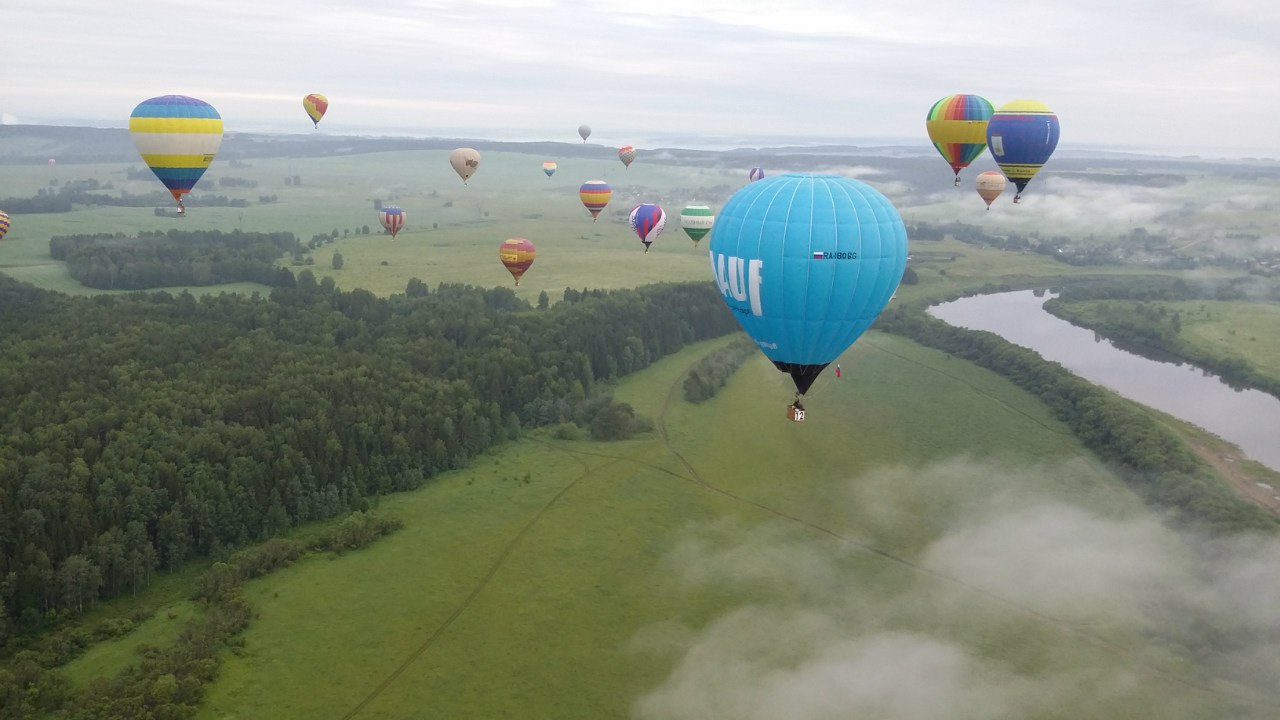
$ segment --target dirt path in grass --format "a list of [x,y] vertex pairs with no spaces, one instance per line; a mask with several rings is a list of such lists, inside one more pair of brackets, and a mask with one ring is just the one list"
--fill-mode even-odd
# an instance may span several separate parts
[[1219,475],[1239,496],[1264,508],[1273,514],[1280,516],[1280,474],[1271,471],[1255,461],[1245,458],[1236,447],[1215,438],[1202,437],[1183,431],[1177,432],[1196,454],[1215,469]]

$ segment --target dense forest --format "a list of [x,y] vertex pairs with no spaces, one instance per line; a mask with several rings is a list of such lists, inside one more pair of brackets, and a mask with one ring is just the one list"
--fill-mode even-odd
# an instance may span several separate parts
[[625,291],[566,291],[567,301],[536,311],[507,288],[485,289],[411,281],[405,293],[383,300],[364,290],[344,292],[304,271],[291,287],[276,288],[269,297],[171,295],[166,292],[71,298],[0,277],[0,454],[0,638],[44,627],[111,595],[139,590],[159,571],[198,556],[225,557],[234,547],[278,534],[301,522],[363,510],[377,494],[412,488],[530,427],[574,422],[589,428],[600,414],[625,425],[631,418],[602,395],[602,382],[639,369],[686,344],[738,329],[711,284],[660,285]]
[[50,239],[50,256],[66,263],[71,276],[84,285],[92,288],[134,290],[180,286],[203,286],[236,282],[255,282],[271,286],[290,287],[296,280],[288,270],[274,264],[284,254],[302,255],[305,249],[291,232],[263,233],[233,231],[225,233],[218,230],[184,231],[173,229],[168,231],[142,231],[136,237],[107,233],[56,236]]
[[[1071,373],[1058,363],[1046,361],[1034,351],[1010,343],[994,333],[958,328],[927,314],[922,306],[904,303],[883,313],[876,328],[898,334],[997,372],[1040,399],[1093,451],[1109,464],[1139,496],[1166,513],[1177,523],[1199,527],[1215,533],[1254,530],[1274,531],[1280,528],[1276,519],[1258,507],[1236,497],[1230,489],[1213,475],[1174,434],[1133,404]],[[981,293],[1004,291],[1012,288],[988,286]]]

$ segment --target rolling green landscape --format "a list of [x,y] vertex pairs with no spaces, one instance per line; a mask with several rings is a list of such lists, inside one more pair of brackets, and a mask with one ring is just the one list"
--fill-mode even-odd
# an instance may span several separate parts
[[[13,443],[44,431],[70,468],[0,454],[2,510],[22,519],[0,541],[13,543],[13,568],[38,567],[35,542],[71,547],[30,516],[13,467],[97,488],[110,479],[73,465],[91,455],[75,435],[107,417],[157,464],[156,495],[121,493],[120,517],[178,495],[183,482],[255,478],[235,511],[281,501],[252,470],[303,467],[325,509],[272,514],[176,553],[158,540],[158,520],[130,530],[160,551],[156,574],[73,610],[66,589],[47,590],[43,608],[0,620],[0,708],[21,717],[374,718],[683,718],[851,717],[1262,719],[1277,717],[1276,538],[1264,520],[1241,534],[1185,525],[1134,489],[1132,471],[1104,458],[1048,404],[1009,377],[902,335],[873,329],[840,357],[842,379],[827,371],[807,394],[805,424],[784,420],[792,382],[754,351],[713,398],[687,401],[683,382],[701,360],[743,337],[707,319],[699,294],[709,279],[706,253],[678,228],[684,204],[721,205],[745,180],[745,169],[665,155],[623,169],[612,148],[590,146],[543,176],[544,153],[484,150],[480,170],[464,187],[439,148],[298,158],[231,152],[202,178],[200,191],[246,200],[246,207],[202,207],[196,191],[183,218],[157,215],[151,207],[77,206],[70,212],[18,214],[0,248],[0,265],[6,297],[57,318],[57,340],[42,339],[38,320],[7,326],[12,368],[0,368],[0,387],[13,389],[77,347],[70,316],[122,325],[121,336],[82,333],[104,373],[88,381],[142,403],[150,385],[173,395],[142,411],[100,407],[83,387],[55,412],[69,430],[36,430],[36,399],[25,399],[6,428]],[[80,285],[50,253],[50,239],[62,235],[212,230],[294,234],[307,251],[277,261],[299,278],[297,287],[248,283],[168,288],[172,301],[136,301]],[[948,237],[911,241],[913,284],[903,284],[889,307],[905,312],[986,287],[1040,288],[1093,282],[1277,280],[1231,258],[1182,269],[1150,262],[1073,264],[1047,253]],[[1234,353],[1260,371],[1280,379],[1280,312],[1274,300],[1179,300],[1153,303],[1180,319],[1179,340],[1214,353]],[[986,233],[1035,231],[1025,217],[1000,230],[998,212],[1033,216],[1034,206],[963,207],[890,168],[866,178],[901,203],[909,223],[982,222]],[[107,192],[150,193],[156,184],[119,162],[2,165],[0,197],[27,198],[70,181],[95,180]],[[164,650],[205,637],[191,627],[244,602],[243,623],[207,642],[194,670],[164,670]],[[646,255],[625,215],[639,201],[663,204],[668,228]],[[500,241],[519,235],[537,244],[536,261],[517,288],[497,258]],[[595,224],[576,197],[580,182],[597,177],[613,184],[613,201]],[[344,546],[330,536],[357,514],[391,520],[387,531]],[[271,553],[268,536],[290,542],[290,559],[251,573],[243,553]],[[409,219],[395,242],[377,226],[376,202],[404,207]],[[205,365],[229,400],[210,400],[181,382]],[[626,327],[640,347],[598,348],[609,322]],[[1195,177],[1158,202],[1186,206],[1209,181]],[[624,405],[637,421],[604,438],[601,418]],[[687,302],[692,330],[668,338],[671,307]],[[1176,419],[1131,408],[1196,448]],[[1223,219],[1214,198],[1191,210],[1206,227]],[[1274,214],[1232,216],[1265,237]],[[1085,315],[1133,301],[1071,301]],[[448,448],[405,446],[424,433],[448,439]],[[180,437],[187,459],[146,443]],[[128,686],[132,705],[91,704]],[[127,456],[113,459],[122,474],[145,475]],[[1045,208],[1063,208],[1072,198],[1046,191]],[[235,574],[234,588],[208,589],[221,573]],[[842,158],[813,162],[822,170],[853,163]],[[283,437],[316,450],[297,457]],[[323,456],[353,464],[321,470]],[[199,433],[216,425],[222,446]],[[1258,484],[1280,475],[1256,468]],[[1170,502],[1204,505],[1189,493]],[[1071,235],[1087,246],[1089,227]]]

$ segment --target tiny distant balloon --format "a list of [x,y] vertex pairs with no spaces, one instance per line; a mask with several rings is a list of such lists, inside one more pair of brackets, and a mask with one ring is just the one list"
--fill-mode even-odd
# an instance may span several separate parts
[[1002,173],[997,171],[986,171],[979,174],[976,179],[976,190],[985,202],[988,212],[991,205],[1003,192],[1007,183],[1006,179]]
[[1017,191],[1013,202],[1018,203],[1027,184],[1048,160],[1058,143],[1060,130],[1058,118],[1046,104],[1035,100],[1017,100],[1004,105],[995,111],[987,127],[987,141],[996,162],[1005,176],[1015,184]]
[[318,122],[322,119],[326,112],[328,107],[328,100],[323,94],[307,94],[303,99],[303,107],[307,114],[313,122],[314,126],[318,127]]
[[749,174],[749,182],[754,182],[763,179],[765,175],[761,166],[755,166],[750,169]]
[[9,230],[11,226],[11,221],[10,217],[6,212],[0,211],[0,240],[2,240]]
[[503,242],[500,247],[500,260],[514,278],[516,287],[520,285],[520,280],[523,275],[533,263],[536,255],[536,248],[530,241],[524,238],[511,238]]
[[986,130],[993,113],[991,103],[981,96],[966,94],[955,94],[937,101],[931,108],[926,117],[926,130],[931,141],[955,174],[955,185],[960,183],[959,173],[981,154],[986,147]]
[[647,254],[650,246],[663,231],[665,227],[666,215],[661,206],[646,203],[636,206],[631,212],[629,218],[630,225],[637,235],[644,246]]
[[449,161],[455,171],[463,180],[465,185],[467,181],[476,171],[480,162],[480,154],[475,150],[471,148],[458,148],[451,152],[449,157]]
[[183,195],[188,194],[213,161],[223,137],[223,122],[217,111],[208,103],[195,98],[179,95],[168,95],[150,98],[137,105],[130,117],[129,126],[132,139],[143,160],[176,200],[180,213],[185,213]]
[[394,206],[383,206],[379,213],[379,220],[384,229],[391,235],[393,242],[398,232],[403,228],[407,218],[406,213],[400,207]]
[[636,149],[632,146],[629,145],[619,148],[618,153],[619,158],[624,165],[629,168],[629,166],[634,160],[636,156]]
[[689,205],[683,209],[680,215],[681,227],[691,239],[696,247],[699,241],[705,237],[712,229],[715,220],[715,216],[710,206],[700,205]]
[[603,180],[590,180],[581,185],[579,194],[581,202],[589,211],[595,223],[599,214],[610,201],[612,191],[610,186]]
[[552,161],[547,161],[542,164],[542,168],[547,177],[551,177],[556,171],[558,166],[556,162]]
[[52,158],[49,158],[47,162],[49,166],[55,166],[56,164],[56,159]]
[[591,127],[585,124],[579,126],[578,133],[582,139],[585,144],[587,138],[591,135],[592,131]]

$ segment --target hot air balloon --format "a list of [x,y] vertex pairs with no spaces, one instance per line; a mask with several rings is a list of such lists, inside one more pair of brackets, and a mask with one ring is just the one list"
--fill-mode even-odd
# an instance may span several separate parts
[[453,168],[466,184],[467,180],[476,172],[480,161],[480,156],[478,152],[471,148],[458,148],[451,152],[449,157],[449,161]]
[[542,168],[547,177],[551,177],[556,171],[558,166],[556,162],[552,161],[547,161],[543,163]]
[[223,125],[220,115],[212,106],[202,100],[180,95],[167,95],[148,99],[139,104],[131,114],[129,126],[134,144],[145,162],[177,201],[179,214],[186,213],[182,197],[189,192],[212,162],[220,146],[223,133]]
[[636,149],[632,146],[629,145],[619,148],[618,153],[619,158],[624,165],[629,168],[629,166],[634,160],[636,156]]
[[976,179],[976,189],[978,193],[986,203],[988,212],[993,201],[997,199],[1002,193],[1007,185],[1006,180],[1003,174],[997,171],[986,171],[979,174]]
[[398,233],[403,227],[407,218],[406,214],[400,207],[394,206],[383,206],[379,212],[379,220],[381,224],[390,234],[393,241]]
[[52,167],[56,165],[56,161],[57,162],[55,158],[49,158],[47,162],[48,166]]
[[0,240],[2,240],[9,230],[11,226],[11,221],[10,216],[6,213],[0,210]]
[[646,203],[636,206],[631,212],[629,218],[630,225],[645,247],[645,253],[649,252],[649,247],[663,231],[665,227],[666,217],[665,213],[659,205]]
[[590,180],[581,185],[579,195],[582,203],[590,212],[594,223],[600,213],[608,203],[611,197],[611,188],[604,180]]
[[593,130],[587,125],[584,124],[579,126],[578,133],[582,139],[584,144]]
[[328,104],[327,98],[324,95],[312,93],[305,96],[302,101],[304,109],[317,128],[318,123],[323,117],[327,110]]
[[1013,202],[1018,203],[1025,187],[1049,158],[1056,147],[1060,133],[1058,117],[1043,103],[1035,100],[1017,100],[1001,106],[994,114],[987,126],[987,141],[996,162],[1007,178],[1015,183],[1017,190]]
[[749,182],[752,182],[760,180],[764,178],[764,172],[761,166],[755,166],[750,169],[749,174]]
[[741,325],[778,369],[792,376],[798,394],[787,415],[796,422],[804,419],[803,397],[819,374],[868,328],[888,302],[902,278],[907,258],[907,236],[899,213],[883,194],[859,181],[831,175],[786,174],[751,183],[738,190],[719,211],[710,245],[712,273],[725,301]]
[[955,173],[955,186],[960,184],[959,173],[981,154],[986,145],[986,131],[988,122],[992,116],[992,104],[978,95],[956,94],[939,100],[931,108],[926,117],[926,127],[928,135],[935,147]]
[[683,209],[680,215],[681,226],[689,237],[694,241],[694,246],[710,232],[714,224],[715,218],[714,214],[710,207],[703,205],[689,205]]
[[511,238],[503,242],[500,247],[500,260],[515,279],[515,285],[519,287],[521,277],[533,263],[536,255],[536,248],[530,241],[524,238]]

